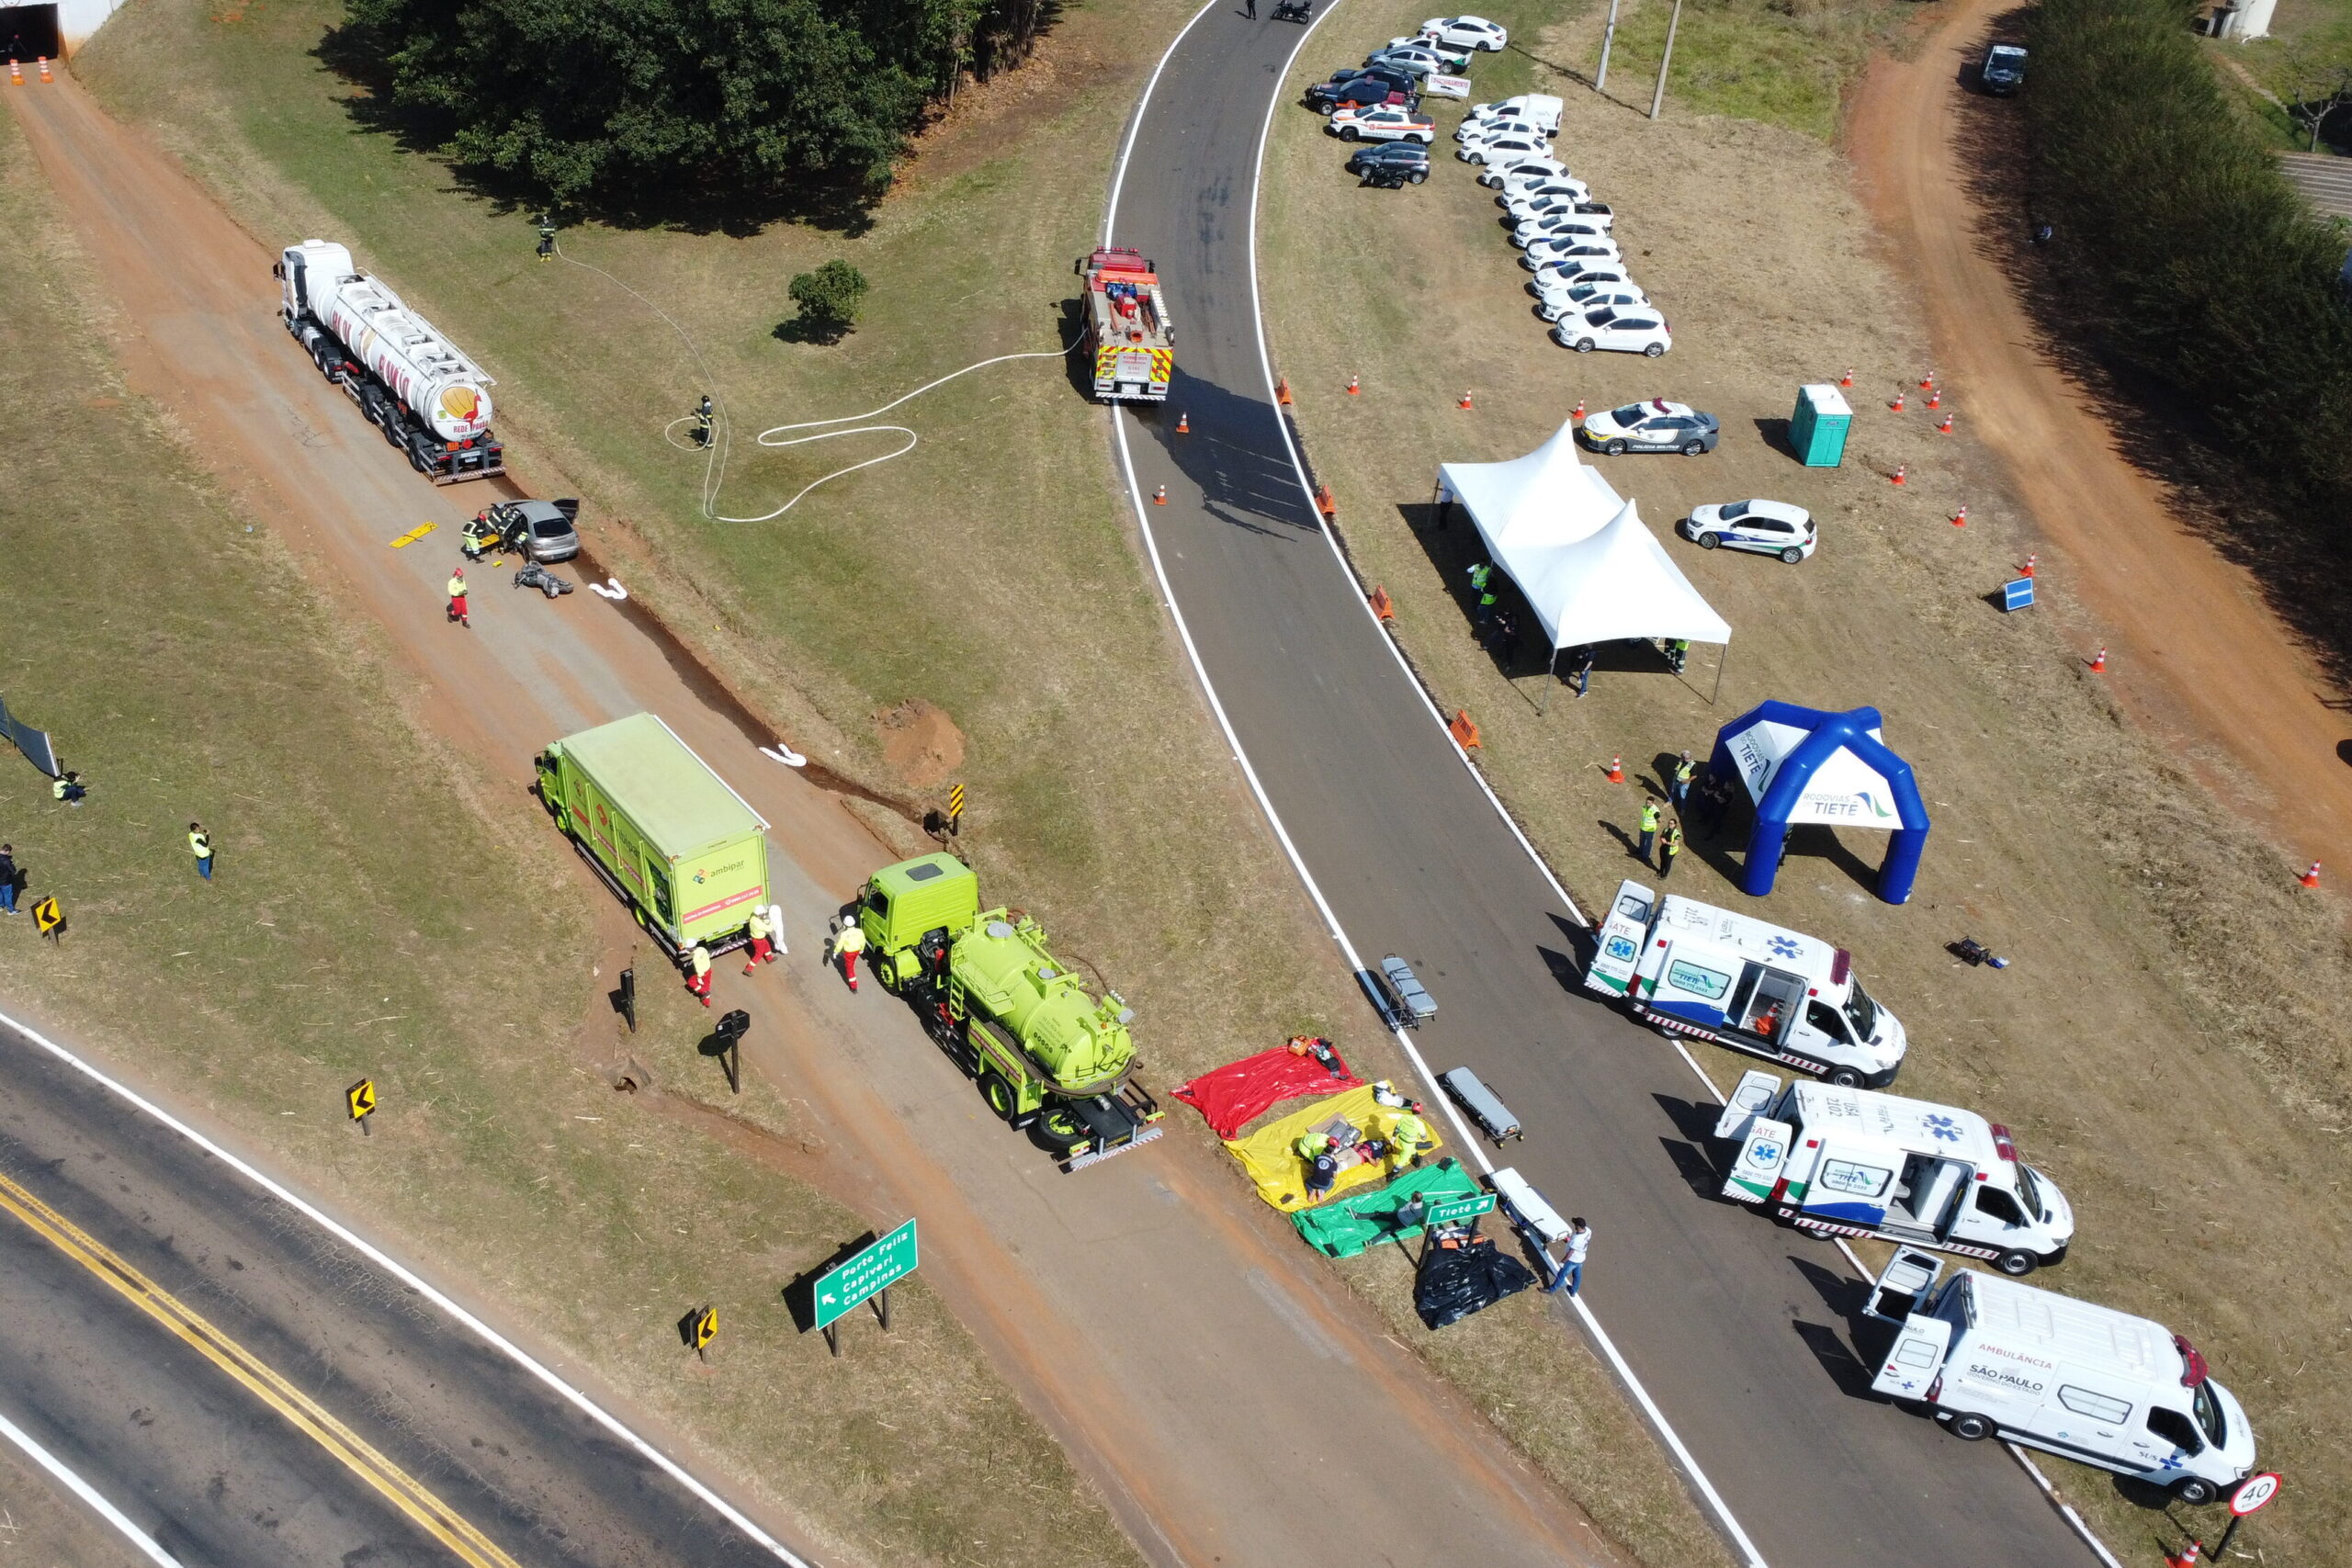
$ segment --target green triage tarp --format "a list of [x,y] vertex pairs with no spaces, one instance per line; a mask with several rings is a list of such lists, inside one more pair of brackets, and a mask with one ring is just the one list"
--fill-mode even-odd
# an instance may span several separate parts
[[1392,1220],[1396,1210],[1416,1197],[1432,1202],[1475,1195],[1483,1189],[1456,1161],[1449,1157],[1425,1168],[1407,1171],[1381,1187],[1291,1215],[1294,1224],[1307,1244],[1332,1258],[1352,1258],[1376,1244],[1421,1235],[1420,1226],[1399,1232]]

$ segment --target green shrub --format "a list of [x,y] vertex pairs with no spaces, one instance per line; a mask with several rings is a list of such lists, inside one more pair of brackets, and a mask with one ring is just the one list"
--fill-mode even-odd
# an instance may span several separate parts
[[2094,328],[2128,360],[2198,399],[2250,475],[2285,500],[2312,506],[2310,526],[2334,535],[2352,532],[2344,502],[2352,495],[2352,315],[2337,281],[2347,246],[2342,231],[2309,211],[2254,133],[2233,112],[2193,34],[2183,0],[2042,0],[2030,27],[2033,75],[2027,94],[2037,186],[2091,304]]
[[862,299],[870,286],[860,271],[847,261],[835,259],[810,272],[796,275],[789,283],[788,295],[798,308],[798,315],[779,332],[791,340],[826,343],[836,342],[854,327]]

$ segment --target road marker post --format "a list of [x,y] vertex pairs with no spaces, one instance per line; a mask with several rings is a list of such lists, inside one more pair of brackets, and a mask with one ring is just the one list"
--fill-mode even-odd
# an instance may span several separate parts
[[12,57],[9,62],[10,85],[24,85],[25,82],[20,62]]
[[946,827],[949,836],[954,837],[960,835],[960,820],[966,807],[967,793],[965,784],[960,782],[952,784],[949,791]]
[[65,918],[55,896],[45,897],[34,904],[31,908],[39,935],[62,946],[62,936],[66,925]]
[[752,1022],[747,1010],[736,1009],[722,1014],[715,1025],[713,1038],[717,1043],[717,1052],[729,1084],[731,1093],[741,1094],[741,1043]]
[[716,1337],[718,1330],[718,1315],[714,1304],[707,1304],[690,1314],[690,1333],[694,1348],[698,1359],[703,1364],[707,1365],[707,1347]]
[[632,1033],[636,1032],[638,1028],[637,990],[633,964],[620,971],[617,994],[619,1009]]
[[378,1098],[376,1087],[371,1078],[363,1078],[345,1090],[346,1107],[349,1119],[358,1123],[364,1136],[369,1135],[368,1120],[377,1107]]

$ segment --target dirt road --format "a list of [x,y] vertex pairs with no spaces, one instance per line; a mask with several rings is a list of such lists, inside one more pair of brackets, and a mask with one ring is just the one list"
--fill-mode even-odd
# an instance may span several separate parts
[[2006,0],[1962,0],[1907,62],[1880,56],[1862,85],[1846,133],[1868,202],[1902,273],[1915,280],[1949,389],[1979,437],[1996,456],[2044,536],[2042,577],[2061,594],[2077,595],[2092,614],[2095,637],[2109,648],[2109,678],[2128,712],[2174,745],[2232,807],[2275,831],[2282,860],[2340,862],[2352,843],[2352,773],[2337,751],[2352,727],[2333,705],[2338,695],[2262,601],[2253,580],[2182,524],[2165,486],[2129,462],[2085,390],[2050,360],[2001,260],[2012,247],[1987,239],[1996,225],[2022,223],[2021,210],[1984,212],[1972,193],[1964,145],[1969,118],[1978,113],[2018,114],[2018,105],[1969,97],[1962,82]]
[[[506,783],[525,813],[530,756],[546,739],[642,708],[659,712],[768,818],[796,964],[746,982],[720,964],[719,1003],[753,1006],[769,1021],[745,1054],[830,1125],[819,1177],[876,1221],[922,1216],[927,1273],[1156,1562],[1293,1563],[1328,1554],[1334,1539],[1382,1543],[1398,1561],[1544,1564],[1611,1561],[1594,1532],[1222,1172],[1199,1141],[1180,1137],[1070,1179],[984,1115],[976,1095],[898,1004],[874,987],[849,998],[815,965],[818,928],[886,853],[836,798],[753,751],[756,741],[628,617],[585,592],[551,604],[484,577],[469,632],[444,624],[441,595],[460,518],[488,497],[481,485],[436,493],[315,373],[276,321],[270,252],[234,226],[150,141],[107,118],[72,82],[9,96],[89,255],[120,299],[130,338],[119,345],[133,389],[169,406],[209,465],[266,524],[282,530],[332,600],[383,629],[435,723]],[[429,519],[441,532],[397,552],[387,542]],[[605,897],[582,872],[582,897]]]

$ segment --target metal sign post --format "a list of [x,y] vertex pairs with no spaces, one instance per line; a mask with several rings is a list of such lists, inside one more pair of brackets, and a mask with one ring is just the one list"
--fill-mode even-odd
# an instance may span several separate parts
[[751,1026],[749,1012],[742,1010],[731,1010],[719,1019],[714,1031],[720,1044],[720,1056],[732,1093],[741,1094],[741,1067],[740,1061],[741,1041]]
[[346,1089],[346,1105],[349,1118],[359,1124],[365,1136],[369,1133],[368,1120],[377,1107],[377,1089],[371,1078],[363,1078]]
[[2284,1482],[2277,1472],[2259,1472],[2244,1482],[2232,1495],[2229,1504],[2232,1517],[2212,1554],[2217,1563],[2224,1557],[2239,1527],[2245,1518],[2275,1500]]
[[638,1031],[636,984],[633,964],[620,971],[618,987],[621,1010],[632,1033]]
[[824,1333],[832,1355],[839,1357],[838,1320],[859,1305],[872,1302],[880,1325],[887,1331],[889,1326],[888,1287],[915,1271],[919,1262],[916,1222],[911,1218],[887,1235],[843,1261],[817,1280],[813,1292],[814,1325]]

